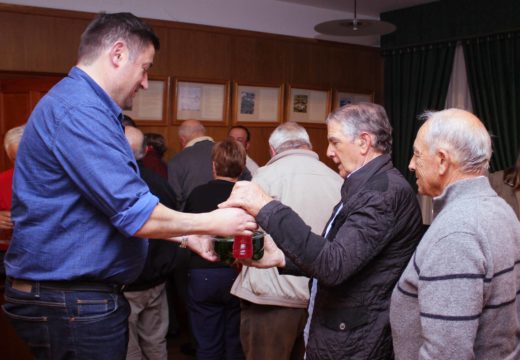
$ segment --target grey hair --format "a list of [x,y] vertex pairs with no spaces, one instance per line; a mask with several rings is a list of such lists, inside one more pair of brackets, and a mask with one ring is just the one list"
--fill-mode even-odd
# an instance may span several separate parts
[[25,127],[25,125],[20,125],[22,126],[15,127],[7,131],[4,138],[4,147],[7,153],[9,146],[10,146],[14,144],[19,144],[21,140]]
[[425,143],[431,154],[441,148],[449,151],[451,155],[458,164],[463,173],[472,173],[483,174],[488,170],[492,152],[492,145],[490,136],[484,125],[472,114],[466,111],[458,109],[449,109],[435,112],[427,111],[419,117],[428,122],[428,126],[425,131],[424,138]]
[[310,141],[309,136],[305,128],[295,122],[287,122],[278,126],[271,134],[268,141],[270,146],[273,148],[276,153],[279,153],[287,150],[300,148],[305,147],[312,149],[312,145]]
[[370,134],[373,140],[373,147],[382,153],[386,154],[390,154],[392,149],[392,129],[386,112],[384,108],[378,104],[361,102],[359,103],[346,105],[331,113],[326,120],[327,124],[334,121],[341,124],[344,135],[354,140],[363,132]]

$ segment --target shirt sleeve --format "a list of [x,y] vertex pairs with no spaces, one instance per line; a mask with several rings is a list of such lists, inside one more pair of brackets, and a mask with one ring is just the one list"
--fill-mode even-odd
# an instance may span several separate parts
[[100,108],[89,106],[81,106],[64,115],[64,119],[59,124],[53,140],[53,152],[59,162],[72,182],[77,186],[80,192],[92,205],[107,216],[118,230],[127,236],[133,235],[147,221],[158,202],[158,198],[151,194],[147,186],[139,175],[137,164],[131,151],[121,126],[113,114]]
[[484,283],[486,271],[486,262],[481,246],[475,239],[475,235],[461,232],[451,234],[437,241],[429,250],[427,255],[421,264],[415,264],[416,268],[419,273],[418,296],[421,324],[421,337],[423,341],[421,345],[419,355],[419,359],[474,359],[474,345],[484,300]]

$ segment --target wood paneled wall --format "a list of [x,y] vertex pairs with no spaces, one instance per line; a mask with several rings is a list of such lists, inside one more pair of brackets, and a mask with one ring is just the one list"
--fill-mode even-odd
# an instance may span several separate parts
[[[295,84],[374,92],[376,102],[382,102],[383,68],[379,49],[367,47],[230,29],[148,19],[161,40],[161,51],[157,54],[151,75],[275,83]],[[80,34],[95,14],[0,4],[0,42],[3,56],[0,57],[0,80],[5,72],[66,74],[75,63]],[[267,140],[273,126],[251,127],[252,139],[250,154],[261,166],[269,159]],[[165,126],[142,127],[143,131],[160,133],[166,138],[170,148],[167,159],[180,150],[176,126],[169,124]],[[326,127],[313,127],[308,129],[315,149],[324,161],[326,148]],[[227,127],[209,126],[208,134],[218,140],[226,137]],[[1,116],[2,132],[8,120]]]

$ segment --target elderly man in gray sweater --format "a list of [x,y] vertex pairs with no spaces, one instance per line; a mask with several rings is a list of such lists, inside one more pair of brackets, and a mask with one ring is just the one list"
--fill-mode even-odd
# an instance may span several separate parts
[[426,114],[426,121],[419,131],[414,144],[414,152],[409,167],[416,174],[419,193],[434,197],[434,221],[420,243],[394,290],[391,301],[390,318],[396,359],[520,359],[520,224],[511,208],[492,189],[485,175],[491,155],[491,142],[488,132],[478,118],[464,110],[450,109]]

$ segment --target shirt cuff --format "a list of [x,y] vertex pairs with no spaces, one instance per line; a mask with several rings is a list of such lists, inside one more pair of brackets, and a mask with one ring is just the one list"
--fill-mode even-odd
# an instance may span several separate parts
[[141,197],[129,208],[111,217],[112,224],[122,233],[129,237],[134,235],[146,222],[150,217],[153,211],[159,202],[159,199],[151,193],[148,193]]

